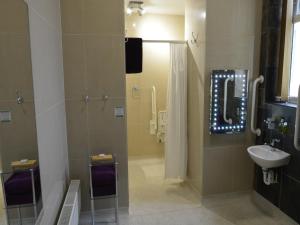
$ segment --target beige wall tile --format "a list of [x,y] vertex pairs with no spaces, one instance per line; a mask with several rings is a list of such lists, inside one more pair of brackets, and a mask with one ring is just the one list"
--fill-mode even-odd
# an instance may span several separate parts
[[147,13],[141,17],[137,15],[126,15],[125,24],[125,28],[127,32],[127,37],[139,37],[144,39],[153,40],[184,40],[184,16],[176,15],[169,15],[149,14]]
[[124,56],[124,45],[122,46],[119,45],[121,39],[119,38],[104,37],[94,36],[86,37],[86,48],[87,54],[86,58],[87,64],[87,84],[89,95],[94,96],[98,96],[107,95],[113,97],[119,97],[125,95],[125,70],[124,63],[125,65]]
[[205,149],[205,157],[204,166],[205,170],[203,188],[203,195],[209,195],[219,193],[234,192],[250,190],[252,189],[253,175],[254,165],[251,161],[246,150],[246,147],[242,146],[227,146],[226,148],[222,147],[213,148],[209,148]]
[[213,148],[205,149],[204,156],[204,170],[203,195],[209,195],[219,193],[233,192],[233,164],[232,151],[229,146],[226,151],[221,148]]
[[[124,26],[124,13],[123,2],[115,0],[109,1],[105,1],[89,0],[85,1],[79,0],[75,2],[67,0],[62,0],[62,6],[64,41],[64,49],[69,51],[64,55],[65,69],[70,74],[66,74],[65,77],[67,96],[71,98],[75,96],[76,101],[67,104],[71,111],[67,113],[69,133],[68,136],[70,143],[69,153],[71,157],[81,157],[102,151],[113,153],[117,154],[121,169],[120,179],[120,202],[122,206],[128,206],[127,153],[126,126],[126,118],[114,118],[114,107],[121,106],[125,108],[125,59]],[[91,98],[89,104],[84,104],[80,101],[81,95],[87,95]],[[89,205],[85,198],[82,210],[85,211],[89,209]],[[82,192],[86,197],[88,193],[88,188],[83,186]],[[103,95],[109,96],[109,100],[105,104],[102,100]],[[79,126],[87,128],[82,131],[76,131]],[[70,161],[70,166],[74,168],[75,159]],[[109,203],[103,202],[102,207],[110,207]],[[80,82],[73,81],[71,76],[75,76]],[[82,177],[83,182],[87,183],[87,177]]]
[[198,68],[191,52],[188,48],[188,110],[188,178],[196,188],[200,191],[202,187],[202,165],[203,159],[202,155],[203,141],[203,122],[201,119],[201,114],[203,114],[203,99],[204,93],[203,82],[201,81],[200,72],[197,68]]
[[34,107],[33,103],[24,103],[22,106],[18,105],[14,102],[0,102],[0,110],[6,110],[11,111],[12,115],[12,121],[0,123],[0,128],[2,151],[0,152],[2,161],[3,168],[6,172],[11,170],[10,163],[13,161],[22,159],[26,158],[31,159],[38,159],[38,152],[36,135],[35,116]]
[[82,33],[83,31],[83,23],[84,13],[83,15],[84,10],[83,8],[84,4],[84,0],[62,0],[61,3],[62,19],[62,28],[65,34],[66,33],[71,33],[73,34],[78,33]]
[[0,14],[0,32],[19,33],[28,33],[28,9],[26,4],[24,1],[14,0],[3,0],[1,1]]
[[128,122],[127,129],[128,148],[128,150],[129,156],[134,155],[139,155],[144,154],[144,147],[145,145],[142,140],[141,135],[142,135],[140,131],[141,131],[141,127],[138,123],[134,124],[129,124]]
[[72,159],[88,158],[89,154],[88,153],[88,138],[86,134],[88,133],[87,118],[87,114],[88,106],[82,101],[75,100],[73,101],[66,101],[66,112],[68,116],[67,119],[68,144],[69,146],[69,158]]
[[[166,110],[168,80],[170,73],[170,59],[169,55],[170,49],[168,44],[154,44],[144,43],[143,48],[143,72],[138,75],[133,75],[129,74],[126,76],[127,110],[127,121],[128,143],[128,147],[129,155],[133,156],[142,155],[162,155],[164,152],[164,144],[157,142],[156,136],[150,134],[150,126],[149,124],[152,117],[152,87],[155,86],[157,94],[157,111]],[[134,90],[134,86],[138,88],[138,90]]]
[[[211,69],[236,68],[249,69],[249,79],[253,78],[253,72],[256,68],[254,61],[255,47],[257,44],[256,25],[257,27],[256,10],[258,1],[232,0],[223,3],[217,0],[203,1],[187,1],[186,10],[186,39],[192,40],[191,32],[199,33],[199,40],[197,44],[190,44],[188,74],[189,79],[188,86],[189,91],[188,100],[189,104],[188,108],[189,133],[189,174],[196,175],[198,170],[198,177],[201,177],[201,169],[203,169],[203,194],[211,194],[232,191],[244,190],[250,187],[253,172],[251,163],[249,163],[249,157],[244,153],[246,143],[252,143],[251,135],[249,135],[249,131],[243,134],[235,135],[209,135],[209,128],[210,82]],[[197,163],[201,165],[200,169],[196,167]],[[205,151],[204,157],[202,153],[204,147]],[[196,12],[199,16],[195,18]]]
[[126,94],[126,85],[125,64],[125,47],[124,36],[122,35],[123,36],[113,37],[111,38],[112,42],[112,59],[113,65],[111,71],[111,73],[109,79],[107,79],[107,89],[105,89],[110,96],[117,97],[124,97]]
[[250,190],[253,188],[254,168],[254,164],[253,162],[250,158],[246,149],[246,147],[243,147],[239,149],[235,149],[233,153],[233,190],[236,191]]
[[[204,110],[205,110],[204,103],[205,78],[204,74],[205,68],[205,49],[206,45],[205,41],[206,19],[206,0],[198,1],[188,0],[186,3],[185,37],[188,42],[188,179],[193,186],[201,193],[203,192],[202,188],[203,184],[203,164],[204,160],[203,156],[204,146]],[[192,33],[197,36],[198,34],[198,44],[192,44],[193,37]]]
[[0,87],[0,100],[16,100],[16,89],[20,90],[21,93],[24,98],[32,100],[33,98],[33,84],[32,77],[31,64],[30,49],[29,38],[27,34],[16,34],[8,33],[6,34],[1,34],[1,39],[2,45],[0,58],[2,66],[1,71],[1,77],[4,82],[1,82]]
[[84,9],[83,29],[85,33],[91,33],[103,35],[119,35],[124,33],[124,16],[123,12],[124,10],[123,5],[123,1],[115,0],[106,1],[90,0],[85,0],[83,9]]
[[[133,91],[132,88],[134,86],[131,86],[127,85],[127,99],[126,103],[127,107],[127,124],[128,126],[132,125],[136,125],[140,124],[142,115],[143,109],[141,106],[141,101],[139,95],[140,97],[140,91]],[[130,129],[131,131],[131,128],[128,128],[128,133]],[[127,79],[127,81],[129,80],[131,79]]]
[[108,87],[105,84],[110,78],[112,71],[113,64],[112,51],[112,44],[111,37],[106,37],[90,36],[85,38],[86,46],[86,56],[87,76],[87,80],[89,95],[94,96],[103,96],[106,92],[104,89]]
[[193,40],[192,34],[193,32],[195,37],[196,37],[198,33],[198,44],[201,43],[205,42],[206,38],[206,24],[207,6],[206,8],[207,1],[205,0],[196,1],[194,0],[188,0],[186,1],[185,20],[185,39],[189,41]]
[[87,84],[86,79],[86,58],[85,39],[80,36],[65,35],[63,38],[64,65],[65,95],[67,99],[71,98],[72,99],[76,98],[77,99],[82,98],[83,95],[86,95]]

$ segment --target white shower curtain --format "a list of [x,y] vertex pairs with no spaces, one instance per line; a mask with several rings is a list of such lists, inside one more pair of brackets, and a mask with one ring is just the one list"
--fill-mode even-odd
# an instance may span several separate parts
[[185,179],[187,171],[187,48],[185,44],[171,44],[170,49],[171,69],[171,73],[169,79],[168,86],[167,109],[167,126],[165,150],[165,178],[176,178]]

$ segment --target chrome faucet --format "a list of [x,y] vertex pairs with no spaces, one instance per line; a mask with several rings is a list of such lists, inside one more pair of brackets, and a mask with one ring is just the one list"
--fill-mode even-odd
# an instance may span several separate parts
[[275,143],[280,143],[280,139],[271,139],[270,146],[274,147],[275,145]]

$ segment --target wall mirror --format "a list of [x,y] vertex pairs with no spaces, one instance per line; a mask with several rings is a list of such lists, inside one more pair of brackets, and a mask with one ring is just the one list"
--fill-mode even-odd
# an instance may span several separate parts
[[247,76],[248,78],[248,70],[213,70],[211,77],[211,99],[210,134],[230,134],[244,132],[246,127],[247,107],[248,85]]
[[34,224],[42,207],[41,189],[38,162],[38,152],[36,131],[34,101],[30,46],[28,9],[26,3],[22,0],[0,0],[0,161],[1,179],[0,202],[0,225],[19,224]]

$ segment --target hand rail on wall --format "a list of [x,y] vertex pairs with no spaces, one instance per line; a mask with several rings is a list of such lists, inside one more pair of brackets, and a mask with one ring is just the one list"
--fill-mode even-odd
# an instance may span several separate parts
[[261,85],[264,81],[264,77],[261,75],[256,79],[255,80],[253,84],[252,102],[251,119],[251,130],[255,135],[260,136],[261,134],[261,129],[257,128],[255,128],[255,122],[256,106],[256,101],[257,87],[260,82]]
[[227,111],[227,107],[228,93],[228,82],[231,81],[233,82],[234,81],[233,77],[229,77],[225,80],[224,89],[224,99],[223,114],[223,118],[226,123],[232,124],[232,120],[231,118],[227,118],[227,114],[226,116]]
[[299,120],[300,112],[300,87],[299,85],[298,94],[298,98],[296,114],[295,125],[294,142],[294,147],[299,151],[300,151],[299,138],[299,126],[300,118]]

